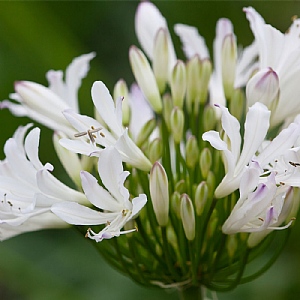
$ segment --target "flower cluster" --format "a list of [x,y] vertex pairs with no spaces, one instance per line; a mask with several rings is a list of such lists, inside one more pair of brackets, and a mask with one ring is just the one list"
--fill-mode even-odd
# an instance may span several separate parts
[[92,100],[96,109],[94,118],[80,114],[77,97],[78,89],[89,68],[93,53],[76,58],[67,69],[64,82],[62,71],[48,71],[49,87],[28,81],[17,82],[10,100],[2,101],[1,108],[8,108],[15,116],[27,116],[53,130],[55,149],[66,171],[77,187],[78,191],[69,188],[51,175],[52,165],[39,162],[38,151],[39,129],[34,129],[24,138],[29,126],[19,128],[13,138],[7,141],[5,148],[6,159],[0,165],[0,187],[3,197],[0,207],[0,228],[3,239],[25,231],[71,224],[86,232],[86,236],[98,242],[123,235],[117,239],[97,244],[98,249],[110,263],[142,284],[182,289],[203,285],[213,290],[228,290],[256,276],[243,277],[245,267],[267,248],[277,236],[275,231],[289,228],[297,214],[299,203],[300,171],[300,126],[298,98],[300,91],[298,81],[300,67],[299,20],[295,19],[288,32],[284,34],[264,22],[263,18],[251,7],[244,9],[255,38],[251,45],[238,52],[237,41],[231,22],[225,18],[218,20],[213,48],[213,65],[205,41],[196,28],[182,24],[176,24],[174,30],[182,42],[187,61],[177,59],[166,20],[151,2],[141,2],[137,9],[135,23],[136,33],[142,49],[132,45],[129,51],[130,64],[136,81],[129,90],[122,79],[116,84],[113,98],[103,82],[96,80],[91,89]]

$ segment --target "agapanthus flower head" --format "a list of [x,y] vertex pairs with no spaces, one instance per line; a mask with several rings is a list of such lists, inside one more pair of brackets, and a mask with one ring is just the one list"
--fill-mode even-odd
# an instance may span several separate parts
[[[129,90],[124,80],[117,82],[114,91],[114,100],[103,81],[95,81],[90,92],[96,112],[94,118],[79,113],[75,93],[87,70],[87,64],[94,54],[78,58],[67,71],[66,82],[62,82],[62,73],[48,73],[51,87],[45,88],[34,83],[20,85],[17,98],[18,104],[3,102],[13,113],[27,115],[55,130],[55,148],[67,172],[82,192],[76,192],[66,187],[51,176],[49,165],[42,166],[37,157],[37,130],[33,130],[26,139],[24,149],[17,155],[22,157],[22,172],[34,187],[34,194],[29,194],[29,211],[35,215],[41,212],[75,226],[89,238],[96,241],[96,246],[110,264],[143,285],[177,289],[184,295],[193,293],[198,297],[198,288],[204,286],[210,290],[227,291],[256,277],[272,263],[272,258],[251,275],[246,276],[245,269],[269,247],[273,251],[273,241],[279,251],[284,243],[281,235],[289,231],[299,208],[300,166],[300,127],[297,78],[300,67],[298,19],[294,21],[289,33],[283,34],[266,23],[252,7],[244,9],[255,38],[251,45],[239,51],[232,24],[226,17],[217,21],[212,60],[204,39],[196,28],[177,23],[174,29],[182,42],[187,61],[177,59],[166,20],[151,2],[141,2],[138,7],[135,20],[136,31],[142,50],[135,46],[129,48],[129,59],[136,83]],[[16,194],[10,193],[11,182],[3,185],[3,216],[9,216],[8,220],[20,227],[24,216],[13,210],[13,219],[7,212]],[[48,115],[36,96],[41,96],[54,106]],[[77,65],[79,70],[75,81],[72,75]],[[19,184],[19,194],[29,186]],[[71,104],[61,100],[65,97],[72,99]],[[4,168],[8,178],[14,173]],[[14,156],[7,151],[7,161]],[[40,211],[39,201],[45,201]]]

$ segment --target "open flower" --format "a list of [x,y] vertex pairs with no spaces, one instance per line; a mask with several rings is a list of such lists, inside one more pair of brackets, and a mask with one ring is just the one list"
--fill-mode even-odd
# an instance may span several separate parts
[[113,100],[108,90],[103,82],[98,81],[93,84],[92,91],[92,96],[93,102],[103,122],[103,124],[92,118],[78,114],[70,109],[63,112],[66,118],[79,133],[75,134],[76,140],[72,140],[64,138],[60,142],[62,146],[74,152],[89,155],[99,155],[103,148],[114,146],[121,155],[123,161],[143,170],[150,170],[151,164],[144,154],[136,145],[128,135],[128,129],[122,127],[122,99],[118,98],[115,105]]
[[278,102],[276,106],[272,107],[271,126],[279,124],[288,117],[294,117],[300,112],[298,96],[300,92],[300,86],[298,80],[300,73],[300,41],[299,37],[300,29],[300,19],[293,20],[293,23],[286,33],[282,33],[270,25],[266,24],[262,17],[251,7],[249,7],[244,9],[254,35],[256,44],[258,48],[259,70],[271,68],[278,77],[280,94]]
[[246,117],[245,126],[244,139],[242,151],[240,151],[241,144],[240,127],[239,121],[230,114],[227,108],[220,106],[222,113],[222,126],[225,133],[225,137],[223,141],[217,131],[210,131],[203,134],[203,139],[210,142],[213,147],[222,151],[224,155],[225,175],[222,181],[217,188],[214,195],[219,198],[226,196],[238,188],[240,184],[241,179],[249,164],[253,160],[257,161],[261,168],[266,168],[269,164],[289,150],[295,143],[300,134],[300,124],[296,123],[292,123],[289,127],[281,131],[275,139],[264,149],[257,155],[266,136],[269,126],[270,111],[262,104],[257,101],[249,110]]
[[77,203],[68,202],[58,203],[52,206],[52,211],[62,219],[71,224],[78,225],[95,225],[106,224],[106,227],[97,234],[89,228],[87,236],[99,242],[105,239],[109,239],[115,236],[134,231],[135,229],[120,231],[127,222],[136,216],[146,203],[147,199],[145,194],[141,194],[130,201],[128,191],[124,186],[124,182],[129,173],[123,170],[122,161],[120,155],[116,149],[111,147],[102,151],[99,159],[98,170],[102,182],[106,189],[99,185],[96,178],[87,172],[83,171],[81,173],[82,187],[86,196],[91,203],[102,211],[97,211],[81,205]]
[[70,108],[77,112],[78,112],[78,100],[77,96],[78,90],[81,84],[81,80],[86,76],[89,68],[89,62],[96,55],[93,53],[89,53],[76,58],[72,62],[67,68],[65,78],[65,83],[63,80],[63,72],[50,70],[47,74],[47,78],[49,82],[49,87],[46,87],[40,84],[28,81],[19,81],[15,83],[15,92],[9,96],[18,103],[6,100],[1,102],[0,107],[3,108],[8,108],[15,116],[26,116],[54,130],[62,131],[66,134],[71,135],[75,133],[74,129],[69,124],[62,114],[62,111]]
[[65,227],[67,224],[52,213],[50,209],[53,204],[62,201],[66,201],[70,200],[82,203],[87,202],[84,194],[73,190],[56,179],[50,172],[54,167],[48,163],[44,165],[39,161],[38,152],[39,136],[40,132],[38,128],[31,130],[24,140],[27,131],[31,124],[24,127],[19,127],[12,138],[5,143],[4,151],[6,158],[0,162],[0,190],[1,194],[0,209],[0,239],[2,240],[27,231],[32,231],[47,228]]

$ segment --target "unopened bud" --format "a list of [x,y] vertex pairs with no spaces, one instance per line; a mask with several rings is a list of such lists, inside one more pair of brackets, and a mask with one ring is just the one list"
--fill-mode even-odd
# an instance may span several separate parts
[[122,99],[122,124],[126,127],[127,127],[130,121],[130,108],[128,100],[129,99],[128,94],[128,89],[126,83],[123,79],[121,79],[115,84],[114,89],[113,96],[114,94],[114,100],[116,101],[117,98],[121,97]]
[[149,148],[149,160],[153,163],[157,161],[161,158],[163,151],[163,146],[162,142],[160,138],[156,138],[150,143]]
[[203,114],[203,126],[204,132],[214,129],[215,125],[217,120],[215,110],[212,106],[207,105],[204,109]]
[[179,144],[181,140],[183,135],[184,123],[184,114],[182,110],[177,107],[175,107],[172,111],[170,120],[171,130],[175,143]]
[[141,50],[134,46],[131,46],[129,53],[129,57],[132,70],[136,80],[139,86],[155,112],[161,113],[162,109],[162,102],[156,81],[156,80],[150,65],[147,59]]
[[186,192],[186,188],[187,188],[185,180],[181,180],[177,182],[175,186],[175,191],[176,191],[180,194],[182,194]]
[[202,214],[208,198],[208,187],[206,183],[206,182],[202,181],[197,187],[195,193],[195,199],[196,213],[198,216],[202,215]]
[[233,258],[238,246],[237,238],[236,235],[228,235],[227,238],[226,249],[227,247],[228,254],[230,258]]
[[276,108],[279,96],[279,79],[277,73],[273,69],[269,68],[265,68],[256,73],[248,82],[246,88],[247,105],[248,107],[252,106],[255,102],[260,102],[266,105],[270,110],[274,110]]
[[203,178],[206,179],[208,175],[208,173],[211,167],[212,163],[212,156],[211,152],[208,148],[204,148],[201,152],[200,157],[200,161],[199,159],[201,173]]
[[245,96],[244,92],[240,89],[235,89],[232,94],[232,96],[229,105],[229,109],[231,114],[239,120],[241,119],[242,115],[244,110]]
[[230,34],[226,36],[225,37],[223,42],[222,51],[222,78],[225,95],[226,99],[231,99],[231,96],[234,89],[234,83],[236,70],[237,54],[237,50],[236,39],[234,35],[235,34]]
[[194,137],[196,136],[190,136],[187,141],[186,146],[186,163],[188,167],[193,168],[194,168],[199,158],[199,150],[197,142],[197,139]]
[[170,82],[172,97],[173,101],[173,105],[179,107],[181,110],[183,106],[183,102],[186,91],[186,73],[185,64],[181,61],[177,61],[176,65],[175,65],[171,75]]
[[168,58],[169,60],[168,39],[168,34],[166,30],[167,29],[161,28],[157,33],[154,41],[153,58],[153,70],[160,93],[164,91],[167,80],[168,82],[169,67],[169,63]]
[[163,114],[165,122],[167,126],[168,130],[170,130],[171,126],[171,114],[174,107],[173,106],[172,98],[171,98],[170,94],[165,94],[163,97]]
[[183,194],[181,197],[181,210],[180,208],[182,222],[184,230],[186,237],[189,241],[192,241],[195,237],[195,219],[194,208],[191,200],[187,194]]
[[154,119],[150,119],[149,121],[145,123],[143,127],[141,129],[137,137],[136,142],[135,142],[138,147],[140,147],[146,142],[153,131],[156,127],[156,120]]
[[151,170],[150,175],[150,193],[154,210],[158,224],[161,226],[166,226],[168,222],[169,206],[169,197],[168,182],[168,178],[166,173],[163,167],[159,162],[155,162]]
[[179,193],[175,191],[171,197],[171,208],[172,210],[175,214],[178,219],[182,218],[181,217],[180,212],[181,198]]

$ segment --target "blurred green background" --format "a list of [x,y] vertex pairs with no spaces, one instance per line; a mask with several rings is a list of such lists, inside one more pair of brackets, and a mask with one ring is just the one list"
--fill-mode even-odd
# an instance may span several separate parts
[[[72,1],[57,2],[3,1],[0,5],[0,99],[6,99],[13,90],[13,83],[17,80],[29,80],[46,84],[45,74],[49,69],[64,70],[73,58],[81,54],[96,51],[97,56],[91,63],[92,68],[80,91],[80,106],[83,113],[92,113],[90,93],[91,84],[96,80],[103,80],[111,90],[118,79],[123,77],[130,85],[133,81],[128,60],[128,50],[131,44],[138,44],[134,32],[134,16],[138,1],[88,1],[84,2]],[[100,257],[90,243],[74,230],[51,230],[25,234],[0,243],[0,299],[26,299],[30,300],[47,299],[80,299],[84,300],[103,299],[165,299],[177,299],[176,294],[168,293],[156,289],[148,290],[138,286],[109,267]],[[251,5],[259,11],[268,23],[283,31],[289,27],[292,16],[300,14],[300,2],[296,1],[245,1],[241,2],[235,1],[153,1],[167,19],[170,30],[176,22],[197,26],[211,49],[217,18],[226,17],[232,20],[239,44],[246,46],[251,43],[253,38],[242,8]],[[268,298],[273,300],[300,299],[300,245],[299,241],[300,227],[299,221],[295,225],[289,242],[279,259],[268,272],[254,282],[242,286],[232,292],[218,295],[220,300],[237,299],[247,300]],[[51,131],[43,127],[41,142],[41,158],[43,162],[50,161],[55,167],[56,176],[63,178],[60,166],[51,145]],[[20,124],[26,124],[29,120],[25,118],[15,118],[6,110],[0,112],[1,137],[1,150],[4,143]],[[172,33],[179,57],[183,58],[178,38]],[[0,158],[5,157],[0,150]]]

